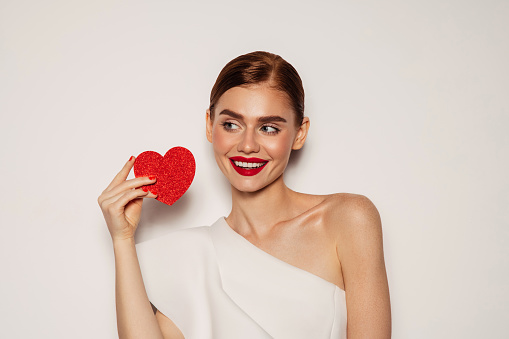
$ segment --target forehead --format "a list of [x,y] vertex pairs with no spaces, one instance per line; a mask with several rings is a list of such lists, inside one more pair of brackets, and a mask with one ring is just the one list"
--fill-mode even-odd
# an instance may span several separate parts
[[276,90],[265,85],[258,85],[254,86],[243,86],[234,87],[225,92],[219,99],[216,106],[215,112],[219,113],[224,109],[229,109],[243,115],[248,118],[251,117],[258,117],[268,115],[278,115],[286,118],[288,122],[292,121],[294,113],[287,94],[281,91]]

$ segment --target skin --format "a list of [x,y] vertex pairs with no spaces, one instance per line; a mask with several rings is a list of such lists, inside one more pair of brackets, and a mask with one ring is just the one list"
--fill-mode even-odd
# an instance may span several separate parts
[[[284,173],[291,151],[303,148],[309,128],[309,120],[306,116],[301,125],[297,126],[295,115],[285,93],[274,90],[265,84],[246,87],[235,87],[224,93],[216,104],[214,117],[208,109],[206,115],[206,136],[212,144],[217,164],[231,184],[232,198],[232,210],[226,219],[231,228],[256,246],[275,257],[335,284],[346,292],[347,314],[347,334],[349,339],[366,338],[391,338],[391,316],[389,292],[384,260],[381,221],[377,209],[369,199],[361,195],[349,194],[313,195],[296,192],[288,188],[284,182]],[[135,160],[131,160],[98,199],[114,242],[117,280],[117,320],[120,338],[152,337],[157,338],[183,338],[182,334],[172,321],[158,310],[154,316],[145,292],[134,247],[134,235],[143,199],[156,196],[136,188],[151,181],[147,178],[126,179]],[[261,172],[251,177],[239,175],[228,160],[233,156],[256,157],[269,161]],[[272,121],[259,122],[260,117],[277,116],[287,121]],[[235,116],[224,114],[225,110],[236,113]]]
[[[208,110],[206,115],[207,137],[213,146],[216,162],[231,184],[232,196],[232,211],[226,219],[231,228],[255,245],[271,255],[318,276],[336,285],[346,292],[348,326],[347,331],[348,338],[391,338],[391,316],[389,291],[383,253],[381,220],[377,209],[369,199],[361,195],[349,194],[315,195],[299,193],[288,188],[284,182],[284,173],[291,151],[302,148],[306,139],[309,127],[309,120],[306,116],[301,125],[296,127],[295,116],[286,95],[265,85],[245,87],[234,87],[222,95],[216,106],[213,119]],[[264,169],[257,175],[250,177],[241,176],[233,168],[228,159],[233,156],[256,157],[269,161]],[[268,134],[273,130],[258,122],[259,117],[278,115],[287,121],[267,124],[280,130],[277,134]],[[241,114],[242,118],[235,119],[225,114],[219,114],[225,109]]]

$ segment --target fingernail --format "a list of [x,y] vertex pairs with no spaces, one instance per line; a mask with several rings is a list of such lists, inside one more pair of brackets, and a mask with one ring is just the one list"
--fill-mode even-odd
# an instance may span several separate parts
[[147,192],[148,191],[148,187],[144,186],[143,188],[142,186],[142,190],[145,192]]
[[135,156],[131,156],[129,160],[129,162],[132,161],[132,160],[134,157]]
[[153,175],[149,176],[150,181],[151,180],[154,180],[156,178],[155,175]]

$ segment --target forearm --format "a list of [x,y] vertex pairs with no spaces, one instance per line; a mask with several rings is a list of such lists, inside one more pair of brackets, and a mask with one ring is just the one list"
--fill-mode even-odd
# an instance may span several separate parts
[[156,339],[164,339],[149,301],[142,278],[141,272],[136,252],[134,239],[127,240],[116,240],[113,242],[115,262],[115,279],[116,305],[118,334],[120,339],[143,338]]

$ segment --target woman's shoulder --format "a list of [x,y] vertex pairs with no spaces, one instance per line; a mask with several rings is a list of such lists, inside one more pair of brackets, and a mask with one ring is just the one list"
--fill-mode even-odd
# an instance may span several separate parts
[[321,195],[302,194],[301,197],[307,201],[308,209],[296,218],[303,224],[307,224],[318,225],[329,234],[331,233],[344,232],[357,228],[364,227],[368,227],[377,228],[380,224],[380,216],[376,207],[372,201],[367,197],[361,194],[345,193],[333,193],[335,194]]
[[333,218],[344,217],[357,217],[366,216],[366,217],[378,215],[378,211],[373,202],[367,197],[361,194],[345,193],[337,193],[325,195],[302,194],[303,197],[309,201],[309,205],[314,206],[306,212],[312,213],[317,212],[321,215],[328,216]]
[[336,193],[325,196],[327,197],[324,200],[330,212],[336,212],[360,214],[362,215],[371,214],[378,211],[377,210],[373,202],[369,198],[365,196],[360,194],[348,193]]
[[364,195],[345,193],[331,195],[325,203],[327,206],[323,215],[323,221],[325,226],[335,241],[338,254],[343,266],[347,262],[356,262],[359,260],[358,253],[372,253],[372,259],[376,257],[373,253],[382,253],[382,242],[383,240],[382,227],[380,215],[374,203]]
[[381,225],[380,216],[378,210],[372,201],[367,197],[361,194],[345,193],[335,193],[325,197],[321,205],[322,218],[324,225],[336,232],[340,232],[342,236],[353,231],[373,232],[377,232]]

